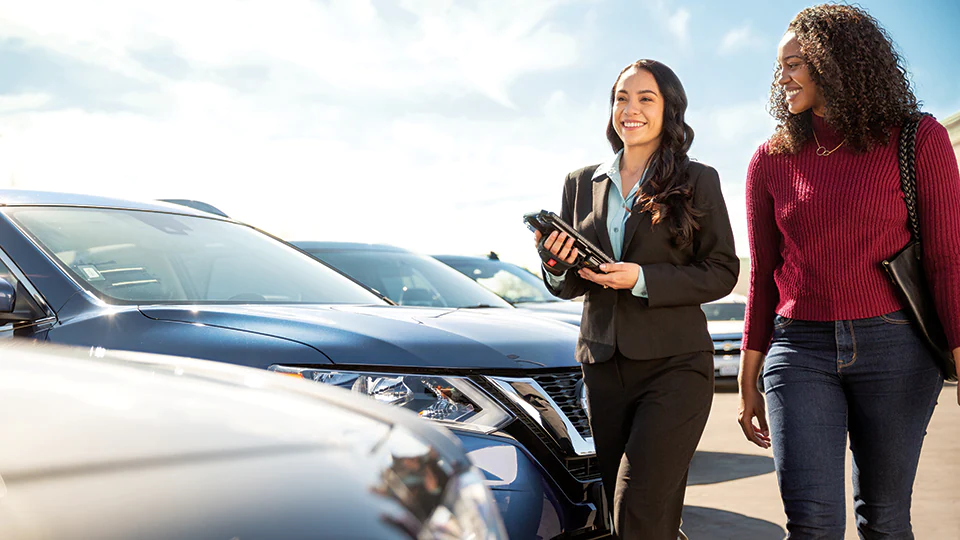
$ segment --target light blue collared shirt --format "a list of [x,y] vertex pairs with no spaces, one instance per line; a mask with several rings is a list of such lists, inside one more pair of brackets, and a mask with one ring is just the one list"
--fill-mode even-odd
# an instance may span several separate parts
[[[632,208],[640,188],[646,177],[646,170],[641,178],[633,187],[625,199],[622,194],[622,181],[619,170],[623,149],[608,161],[598,166],[593,176],[594,180],[605,174],[609,177],[613,184],[608,191],[607,202],[607,229],[616,261],[621,261],[623,246],[625,224],[630,215],[628,208]],[[645,298],[647,297],[647,289],[641,266],[637,281],[632,290],[633,295]],[[555,287],[560,287],[564,280],[564,276],[556,276],[546,271],[547,280]]]

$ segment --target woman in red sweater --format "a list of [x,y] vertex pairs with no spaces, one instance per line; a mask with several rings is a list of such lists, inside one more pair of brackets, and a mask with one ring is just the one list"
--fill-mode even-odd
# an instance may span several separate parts
[[[779,63],[771,93],[771,112],[780,122],[773,136],[757,150],[749,166],[746,193],[751,259],[750,293],[740,370],[740,423],[746,438],[764,449],[772,445],[790,538],[843,538],[845,526],[844,459],[847,436],[853,453],[854,508],[860,538],[911,538],[910,503],[923,437],[944,381],[932,355],[907,319],[901,301],[879,263],[910,242],[906,207],[900,189],[897,144],[900,126],[921,113],[898,53],[877,21],[860,8],[844,5],[822,5],[803,10],[792,21],[778,48]],[[960,354],[960,173],[946,130],[930,116],[921,120],[916,141],[916,166],[921,233],[926,276],[956,361]],[[770,423],[767,428],[764,396],[756,387],[762,365]]]

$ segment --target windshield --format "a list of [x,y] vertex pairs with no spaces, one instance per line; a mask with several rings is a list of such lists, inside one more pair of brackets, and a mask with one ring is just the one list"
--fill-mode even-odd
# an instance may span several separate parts
[[222,220],[152,212],[87,208],[26,207],[7,209],[7,214],[84,286],[105,300],[128,304],[151,303],[265,303],[382,304],[383,300],[310,257],[250,227]]
[[463,274],[475,280],[480,284],[513,304],[527,302],[550,302],[559,301],[547,289],[540,278],[521,268],[514,265],[497,261],[449,261],[448,264]]
[[743,321],[745,317],[745,310],[746,304],[742,303],[708,303],[701,306],[705,314],[708,321]]
[[430,257],[418,254],[392,251],[339,251],[309,250],[317,257],[401,305],[414,306],[465,308],[474,307],[511,307],[509,303],[440,262]]

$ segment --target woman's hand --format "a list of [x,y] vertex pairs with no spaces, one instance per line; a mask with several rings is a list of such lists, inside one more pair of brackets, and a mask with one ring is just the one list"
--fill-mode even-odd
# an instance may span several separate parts
[[763,361],[763,354],[757,351],[742,350],[740,369],[738,377],[739,397],[738,421],[746,439],[762,448],[771,448],[770,437],[765,410],[765,399],[757,387],[759,371]]
[[[558,259],[568,264],[573,264],[576,260],[579,253],[577,249],[573,247],[574,240],[565,233],[553,231],[547,238],[543,246],[548,250]],[[542,235],[539,231],[534,231],[535,239],[535,244],[538,248]],[[543,267],[555,275],[560,275],[549,268]]]
[[639,276],[640,268],[638,264],[626,262],[619,262],[611,264],[603,264],[599,267],[604,273],[596,273],[586,268],[582,268],[579,272],[580,276],[585,279],[601,285],[605,288],[620,289],[632,289],[636,284]]
[[[767,425],[765,410],[765,398],[755,386],[751,388],[740,387],[739,398],[738,420],[741,428],[747,440],[762,448],[770,448],[770,442],[769,429]],[[755,417],[758,423],[752,422]]]
[[[954,362],[956,368],[960,368],[960,347],[959,347],[952,350],[952,354]],[[957,387],[957,397],[958,405],[960,405],[960,382],[958,382]]]

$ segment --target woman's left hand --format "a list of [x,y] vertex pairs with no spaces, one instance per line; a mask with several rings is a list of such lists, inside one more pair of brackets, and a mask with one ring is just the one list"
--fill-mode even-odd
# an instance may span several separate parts
[[638,264],[626,262],[620,262],[611,264],[601,264],[600,269],[605,273],[596,273],[586,268],[580,270],[579,275],[583,278],[603,286],[604,288],[621,289],[632,289],[636,284],[639,276],[640,268]]

